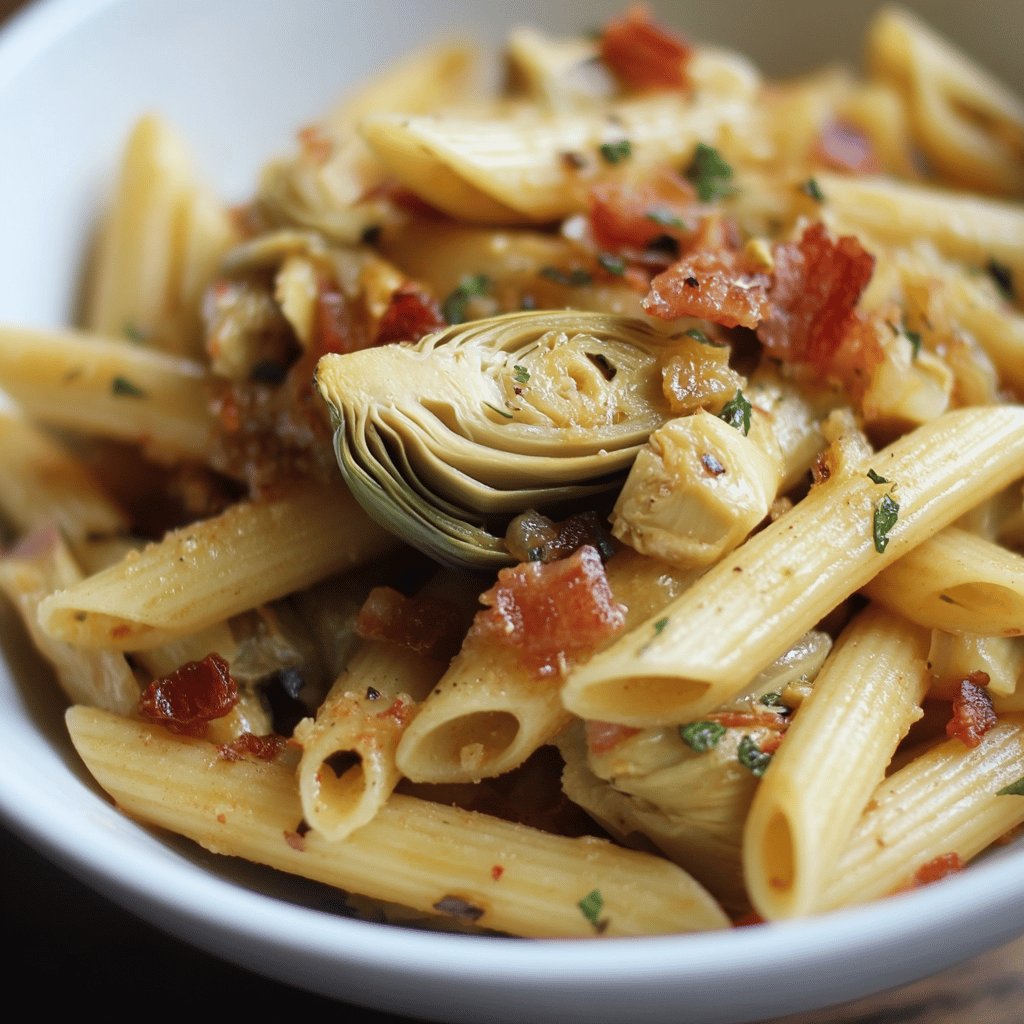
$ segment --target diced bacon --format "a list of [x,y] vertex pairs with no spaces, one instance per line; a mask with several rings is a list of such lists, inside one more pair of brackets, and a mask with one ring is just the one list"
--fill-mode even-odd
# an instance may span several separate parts
[[412,283],[406,283],[394,292],[378,326],[375,344],[405,341],[414,342],[446,325],[439,304],[427,291]]
[[986,688],[989,681],[988,673],[976,670],[958,682],[957,692],[952,701],[952,716],[946,727],[947,737],[958,738],[969,748],[977,747],[986,732],[997,724],[997,718],[991,698]]
[[964,865],[959,855],[955,852],[948,852],[937,856],[920,867],[913,876],[913,886],[920,886],[932,883],[962,870]]
[[620,724],[593,720],[586,720],[585,725],[585,733],[588,750],[593,754],[599,755],[607,752],[641,730],[637,728]]
[[742,326],[754,329],[769,312],[768,289],[770,278],[761,269],[754,267],[744,253],[726,249],[716,250],[703,250],[691,253],[654,278],[647,296],[642,301],[643,308],[648,314],[667,320],[689,317],[701,318],[726,327]]
[[447,660],[457,651],[465,631],[462,617],[454,605],[440,598],[428,597],[409,597],[390,587],[380,586],[372,589],[363,604],[357,617],[356,628],[357,634],[365,639],[379,640],[407,648],[426,657]]
[[529,562],[501,570],[495,585],[480,597],[485,607],[476,614],[469,635],[471,641],[488,641],[514,647],[520,651],[523,663],[539,676],[545,677],[563,673],[574,662],[621,629],[625,621],[625,608],[613,599],[600,555],[594,547],[586,545],[567,558],[548,563]]
[[631,249],[642,250],[661,237],[681,239],[689,236],[695,227],[696,213],[692,208],[696,202],[696,193],[688,181],[673,171],[663,170],[641,181],[608,181],[593,185],[588,196],[589,220],[594,241],[601,249],[617,252]]
[[187,662],[167,676],[155,680],[141,693],[138,708],[141,718],[164,727],[173,733],[197,737],[205,736],[210,722],[227,714],[239,701],[238,687],[230,673],[227,661],[214,652],[201,661]]
[[635,89],[660,88],[685,89],[688,85],[686,66],[693,50],[689,42],[683,37],[657,24],[646,6],[636,5],[629,9],[623,17],[608,22],[603,28],[600,40],[600,54],[605,64],[627,87]]
[[844,337],[856,320],[856,305],[873,272],[875,260],[852,235],[832,239],[823,223],[816,223],[806,228],[799,242],[782,243],[774,247],[774,274],[769,293],[769,309],[757,329],[757,336],[772,355],[786,362],[808,363],[820,371],[827,370]]
[[370,343],[365,326],[357,320],[345,295],[337,287],[323,283],[317,296],[316,317],[316,354],[335,353],[346,353],[368,347]]
[[823,125],[815,143],[812,159],[830,169],[837,171],[863,175],[877,173],[881,170],[881,165],[870,138],[856,126],[844,119],[831,119]]

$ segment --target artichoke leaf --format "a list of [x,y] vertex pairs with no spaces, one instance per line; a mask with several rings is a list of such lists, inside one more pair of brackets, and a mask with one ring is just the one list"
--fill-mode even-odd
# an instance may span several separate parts
[[525,511],[564,508],[603,496],[620,487],[640,447],[673,414],[662,388],[662,367],[686,340],[642,319],[573,310],[514,312],[448,327],[413,343],[401,343],[320,357],[314,384],[331,411],[338,467],[354,495],[367,511],[408,543],[442,563],[490,569],[515,562],[502,539],[509,520]]

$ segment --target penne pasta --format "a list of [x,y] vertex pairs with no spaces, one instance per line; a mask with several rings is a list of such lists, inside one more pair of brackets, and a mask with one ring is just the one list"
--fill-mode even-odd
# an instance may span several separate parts
[[729,921],[706,892],[680,869],[663,860],[592,838],[565,838],[481,814],[395,795],[372,821],[343,841],[331,841],[314,832],[300,834],[302,811],[291,771],[284,764],[223,759],[211,743],[172,737],[157,728],[77,706],[66,715],[73,743],[97,781],[126,812],[143,822],[185,835],[214,852],[241,857],[341,888],[501,932],[532,937],[615,936],[720,929]]
[[[571,673],[563,688],[563,702],[577,715],[641,726],[688,720],[730,699],[760,670],[838,603],[918,544],[939,531],[967,509],[1019,476],[1018,449],[1024,440],[1024,412],[1014,407],[958,410],[921,427],[871,457],[855,471],[814,488],[802,502],[715,565],[680,598]],[[898,489],[900,514],[890,542],[880,551],[871,534],[877,504],[894,484]],[[887,482],[878,484],[868,475],[869,469]]]

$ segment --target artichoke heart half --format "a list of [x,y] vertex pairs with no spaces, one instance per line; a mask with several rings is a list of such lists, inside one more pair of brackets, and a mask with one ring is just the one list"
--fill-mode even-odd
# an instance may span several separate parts
[[563,310],[519,312],[451,326],[418,341],[320,357],[314,385],[330,408],[335,429],[335,449],[341,471],[357,500],[369,513],[411,545],[445,564],[485,568],[513,563],[502,537],[510,519],[524,511],[565,508],[620,487],[637,453],[652,432],[672,415],[661,386],[663,364],[678,348],[680,340],[643,321],[604,313]]

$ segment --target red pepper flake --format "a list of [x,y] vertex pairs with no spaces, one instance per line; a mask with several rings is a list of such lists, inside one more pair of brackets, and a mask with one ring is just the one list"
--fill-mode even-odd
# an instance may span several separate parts
[[401,698],[397,698],[386,708],[377,714],[376,718],[392,718],[399,726],[404,727],[411,718],[414,710],[413,705],[405,701]]
[[283,835],[285,840],[290,847],[299,852],[305,852],[305,839],[303,835],[296,831],[290,830],[284,830]]
[[962,870],[965,866],[957,852],[948,852],[937,856],[919,868],[913,876],[912,887],[927,885]]
[[985,733],[997,724],[997,718],[991,698],[986,688],[990,680],[989,675],[982,671],[974,671],[959,681],[956,694],[952,701],[952,716],[946,727],[946,734],[951,738],[959,738],[969,749],[979,745]]
[[705,319],[723,326],[755,328],[769,312],[768,289],[771,279],[743,253],[727,249],[714,250],[708,249],[690,253],[653,279],[648,294],[641,302],[645,313],[667,320],[691,317]]
[[459,649],[465,630],[465,624],[459,610],[451,603],[436,597],[409,597],[390,587],[378,586],[370,591],[359,612],[356,623],[356,631],[361,638],[384,641],[439,660],[449,660]]
[[600,40],[600,55],[606,65],[625,86],[635,89],[661,88],[684,89],[688,87],[687,64],[694,50],[685,38],[657,24],[648,8],[643,5],[634,5],[620,18],[609,21],[603,28]]
[[144,720],[158,724],[177,734],[199,737],[206,735],[209,722],[224,716],[237,704],[239,697],[237,684],[230,674],[228,662],[215,652],[200,661],[187,662],[169,675],[153,681],[141,694],[138,707],[139,713]]
[[266,761],[273,761],[284,750],[288,743],[287,738],[276,734],[258,735],[246,731],[228,743],[223,744],[218,747],[218,755],[224,759],[233,761],[242,760],[248,757]]
[[505,870],[503,866],[497,864],[492,866],[491,871],[491,876],[494,881],[498,881],[502,876]]
[[821,371],[827,370],[844,337],[857,321],[856,304],[874,272],[874,259],[853,235],[833,239],[823,224],[816,223],[806,228],[799,241],[779,244],[774,249],[774,272],[769,294],[769,309],[757,329],[757,335],[771,355],[786,362],[807,363]]
[[227,816],[223,813],[218,813],[216,816],[216,820],[221,824],[225,824],[227,821]]
[[438,330],[447,324],[439,304],[426,290],[411,282],[407,282],[395,290],[378,326],[375,345],[404,341],[416,342],[426,335]]
[[524,663],[540,677],[562,674],[574,660],[589,653],[601,642],[621,630],[625,621],[625,607],[614,601],[600,554],[593,546],[585,545],[568,557],[548,563],[527,562],[499,571],[497,583],[480,597],[485,608],[477,613],[469,634],[469,639],[495,642],[520,649]]

